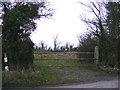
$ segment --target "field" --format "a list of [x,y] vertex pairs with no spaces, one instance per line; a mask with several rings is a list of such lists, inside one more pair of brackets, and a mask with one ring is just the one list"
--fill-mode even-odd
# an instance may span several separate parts
[[[7,72],[3,71],[3,80],[2,78],[3,83],[3,87],[14,86],[33,86],[31,87],[46,85],[50,85],[74,83],[85,83],[97,81],[102,80],[109,80],[117,76],[117,72],[118,71],[109,69],[110,70],[105,70],[99,69],[101,68],[97,66],[93,63],[89,63],[81,62],[78,60],[76,55],[58,54],[44,54],[44,55],[37,53],[39,54],[35,54],[34,65],[34,70],[30,69],[32,71],[28,72],[27,72],[23,70],[21,72],[11,71]],[[75,61],[74,59],[75,57]]]

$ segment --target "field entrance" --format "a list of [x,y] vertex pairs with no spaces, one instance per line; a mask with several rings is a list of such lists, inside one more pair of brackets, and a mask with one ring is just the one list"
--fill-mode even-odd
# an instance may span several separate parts
[[45,62],[47,63],[43,65],[46,66],[51,66],[50,63],[51,62],[55,63],[51,65],[53,66],[60,67],[60,66],[63,67],[77,66],[75,65],[79,66],[80,63],[92,63],[93,64],[95,59],[94,56],[94,52],[55,52],[45,51],[41,50],[43,51],[35,51],[34,55],[35,59],[35,61],[39,61],[38,62],[40,61]]
[[44,75],[46,75],[47,79],[45,82],[46,85],[57,84],[74,83],[81,83],[94,81],[106,79],[107,73],[106,73],[102,71],[95,65],[94,60],[95,62],[94,56],[94,52],[63,52],[57,52],[41,51],[36,51],[34,54],[35,58],[34,62],[35,68],[35,70],[44,71]]
[[35,57],[33,62],[34,66],[34,71],[31,67],[29,71],[24,71],[24,69],[21,71],[20,72],[16,71],[3,71],[2,74],[2,83],[3,87],[14,86],[14,87],[25,86],[29,86],[33,87],[40,86],[52,85],[65,84],[81,83],[88,83],[103,80],[110,80],[117,76],[117,74],[113,72],[112,74],[111,70],[109,71],[104,71],[102,70],[95,64],[94,53],[92,52],[87,53],[83,52],[54,52],[42,50],[43,51],[39,50],[38,51],[34,51],[34,57]]

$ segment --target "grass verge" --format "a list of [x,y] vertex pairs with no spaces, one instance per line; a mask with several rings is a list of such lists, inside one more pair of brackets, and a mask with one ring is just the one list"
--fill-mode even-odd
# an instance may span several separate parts
[[50,81],[50,80],[55,77],[57,76],[53,73],[52,72],[48,67],[40,67],[42,68],[38,68],[40,69],[35,71],[29,72],[7,72],[3,71],[2,74],[3,80],[2,78],[3,83],[3,87],[12,86],[32,86],[43,85]]
[[[109,70],[103,70],[100,68],[94,65],[95,64],[82,63],[72,60],[70,60],[67,58],[66,57],[61,59],[60,55],[59,57],[54,57],[53,59],[49,60],[41,60],[40,58],[36,60],[35,58],[34,63],[34,67],[35,71],[27,72],[24,71],[24,70],[20,72],[15,71],[11,71],[7,72],[3,71],[2,74],[3,87],[10,86],[32,86],[32,87],[40,85],[60,84],[68,83],[85,82],[91,81],[94,80],[101,80],[107,78],[105,77],[110,77],[110,73],[106,73],[110,71],[110,72],[114,71],[110,68]],[[61,60],[56,60],[56,58],[59,59]]]

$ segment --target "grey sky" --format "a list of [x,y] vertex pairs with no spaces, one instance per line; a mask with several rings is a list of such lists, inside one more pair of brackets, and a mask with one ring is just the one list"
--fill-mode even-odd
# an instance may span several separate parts
[[61,43],[61,45],[65,45],[66,42],[69,42],[70,44],[74,44],[74,46],[77,46],[78,42],[77,35],[79,34],[83,34],[86,30],[86,28],[84,24],[80,19],[79,15],[84,12],[84,7],[79,3],[77,3],[81,0],[49,0],[51,4],[52,8],[56,9],[55,10],[55,13],[53,17],[53,19],[41,19],[41,21],[36,21],[37,23],[37,29],[36,31],[32,33],[31,38],[32,39],[34,43],[40,43],[40,41],[45,41],[45,43],[49,46],[53,47],[53,37],[58,34],[58,39]]

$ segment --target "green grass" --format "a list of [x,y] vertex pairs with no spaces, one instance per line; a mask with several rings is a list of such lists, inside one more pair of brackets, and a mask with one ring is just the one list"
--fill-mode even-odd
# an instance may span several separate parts
[[53,60],[55,59],[51,60],[44,60],[34,61],[34,63],[35,65],[40,67],[41,66],[59,66],[57,67],[63,66],[57,61],[59,60]]
[[92,64],[80,63],[80,62],[72,60],[66,59],[68,60],[62,60],[62,62],[69,64],[71,66],[76,66],[81,67],[79,66],[84,67],[89,67],[94,65]]
[[[59,71],[58,72],[59,74],[54,73],[50,68],[51,67],[55,67],[53,68],[60,67],[59,70],[73,70],[75,68],[71,67],[64,67],[58,60],[54,60],[57,59],[61,58],[59,57],[61,56],[58,56],[54,57],[50,57],[53,58],[52,60],[41,60],[41,59],[41,58],[38,59],[35,59],[34,62],[34,67],[35,71],[27,72],[23,71],[25,72],[7,72],[3,71],[2,75],[3,79],[2,82],[3,80],[3,86],[29,86],[44,85],[49,84],[53,83],[51,84],[55,84],[59,81],[56,80],[62,78],[62,76],[66,76],[65,77],[68,75],[69,76],[71,76],[75,73],[71,71],[70,71],[66,74],[63,75],[59,73]],[[69,64],[71,66],[82,66],[84,65],[73,61],[68,60],[67,58],[63,58],[62,63],[66,64],[64,65]],[[71,79],[69,80],[66,79],[61,82],[62,83],[72,82],[75,81]],[[47,57],[43,58],[42,59],[48,59],[46,58]],[[84,66],[87,66],[85,63]]]
[[53,73],[52,72],[48,67],[42,67],[40,68],[39,69],[39,70],[34,71],[36,72],[26,72],[28,73],[24,72],[25,73],[19,72],[7,72],[3,71],[2,75],[3,79],[2,82],[3,80],[3,86],[32,86],[39,85],[43,85],[49,82],[52,78],[56,77],[57,76]]
[[62,70],[65,70],[72,69],[72,67],[61,67]]
[[53,73],[53,72],[49,67],[49,66],[56,67],[56,66],[58,67],[63,66],[57,61],[59,60],[53,60],[55,59],[49,60],[41,60],[41,58],[37,59],[35,59],[34,62],[34,67],[35,71],[27,72],[24,71],[24,74],[21,70],[21,72],[16,71],[12,72],[11,70],[11,72],[7,72],[3,71],[2,73],[3,81],[2,79],[3,83],[3,86],[32,86],[41,85],[50,84],[51,80],[52,80],[57,77],[55,73]]
[[48,67],[46,67],[50,65],[52,66],[59,65],[57,62],[53,60],[49,61],[44,60],[40,60],[36,59],[38,60],[34,60],[34,67],[35,71],[31,70],[31,72],[21,71],[22,72],[15,71],[7,72],[3,71],[2,74],[3,80],[2,78],[4,88],[6,86],[32,86],[41,85],[50,84],[48,83],[52,81],[49,81],[56,77],[56,73],[55,75],[52,70]]
[[[61,61],[54,59],[60,59],[61,57],[62,56],[50,56],[52,57],[47,57],[43,58],[42,56],[42,59],[49,59],[47,60],[41,60],[41,58],[34,59],[34,70],[36,71],[31,70],[31,72],[28,72],[24,71],[24,70],[20,72],[16,71],[16,72],[11,71],[7,72],[3,71],[2,74],[2,83],[4,87],[7,86],[32,86],[54,84],[55,84],[72,83],[80,81],[85,81],[84,79],[86,79],[86,81],[89,79],[89,76],[94,77],[99,77],[103,75],[105,75],[102,71],[93,64],[83,63],[77,62],[79,61],[70,60],[66,57],[62,57],[62,59]],[[50,61],[49,58],[52,58]],[[66,67],[68,65],[70,66]],[[67,65],[65,66],[63,65]],[[78,78],[79,77],[81,78]]]

